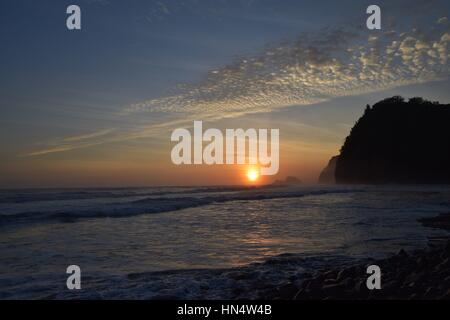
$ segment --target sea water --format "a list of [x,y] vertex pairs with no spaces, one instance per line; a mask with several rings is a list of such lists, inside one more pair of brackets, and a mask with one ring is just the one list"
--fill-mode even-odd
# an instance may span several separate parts
[[[240,187],[157,187],[147,188],[0,190],[0,298],[152,298],[166,295],[184,298],[228,298],[232,271],[247,268],[270,282],[309,268],[316,268],[326,264],[388,255],[401,249],[410,250],[425,247],[430,239],[444,237],[446,232],[423,227],[416,219],[450,211],[450,186],[297,186],[252,188]],[[66,268],[70,265],[79,265],[82,273],[82,289],[74,293],[66,288]],[[268,264],[260,264],[276,257],[282,257],[289,263],[280,269],[269,269]]]

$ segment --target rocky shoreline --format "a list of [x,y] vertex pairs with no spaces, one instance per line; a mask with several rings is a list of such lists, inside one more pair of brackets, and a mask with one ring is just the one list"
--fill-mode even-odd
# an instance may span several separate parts
[[[426,299],[450,299],[450,239],[446,239],[438,243],[429,244],[429,248],[408,253],[403,250],[388,258],[379,260],[368,260],[367,262],[342,268],[319,270],[313,274],[304,276],[301,281],[295,281],[268,291],[265,295],[260,297],[264,299],[296,299],[300,300],[345,299]],[[378,265],[381,269],[381,290],[367,290],[366,282],[368,275],[365,269],[372,264]],[[419,220],[424,226],[445,229],[450,231],[450,213],[431,218],[427,218]]]

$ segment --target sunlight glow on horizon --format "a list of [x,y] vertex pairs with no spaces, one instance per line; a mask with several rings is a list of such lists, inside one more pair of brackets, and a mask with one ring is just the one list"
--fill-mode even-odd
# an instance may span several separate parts
[[254,168],[247,170],[247,177],[249,181],[254,182],[259,178],[259,173],[257,169],[252,169]]

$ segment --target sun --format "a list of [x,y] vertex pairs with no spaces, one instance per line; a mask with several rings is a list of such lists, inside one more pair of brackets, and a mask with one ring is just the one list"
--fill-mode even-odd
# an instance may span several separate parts
[[247,172],[247,177],[249,181],[254,182],[259,178],[259,174],[258,170],[254,169],[249,169]]

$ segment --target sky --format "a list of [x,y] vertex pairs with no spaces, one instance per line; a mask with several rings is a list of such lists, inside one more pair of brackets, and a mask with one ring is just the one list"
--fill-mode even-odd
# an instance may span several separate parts
[[[0,6],[0,188],[63,187],[106,187],[168,185],[216,185],[245,183],[245,167],[234,165],[193,165],[175,166],[171,161],[171,131],[177,128],[191,128],[194,120],[202,120],[205,128],[280,128],[280,170],[277,176],[262,177],[258,183],[266,183],[292,175],[308,183],[315,183],[321,170],[339,149],[355,121],[361,116],[365,107],[391,95],[422,96],[430,100],[450,103],[449,83],[450,2],[446,1],[403,0],[389,1],[194,0],[126,1],[100,0],[56,1],[2,0]],[[81,9],[82,30],[70,31],[66,28],[66,7],[76,3]],[[372,4],[380,5],[382,15],[382,30],[368,30],[366,8]]]

